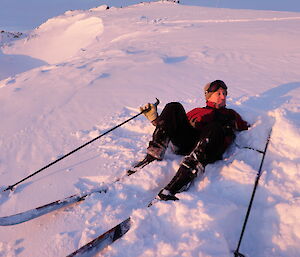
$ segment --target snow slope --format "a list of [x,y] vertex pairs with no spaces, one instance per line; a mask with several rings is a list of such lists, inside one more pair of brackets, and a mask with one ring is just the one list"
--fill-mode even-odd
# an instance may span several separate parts
[[[223,160],[207,166],[205,177],[198,178],[190,190],[179,195],[180,202],[159,203],[150,208],[143,208],[174,175],[182,158],[168,151],[165,160],[152,164],[121,182],[110,185],[111,181],[122,175],[133,162],[143,157],[154,127],[141,116],[18,186],[14,192],[0,195],[0,216],[6,216],[106,184],[110,189],[107,194],[93,195],[84,202],[19,225],[0,228],[0,256],[64,256],[131,215],[134,227],[124,236],[98,256],[230,256],[236,247],[256,175],[262,156],[258,152],[239,147],[248,146],[263,150],[268,131],[274,127],[260,182],[246,232],[241,247],[241,252],[250,256],[296,257],[299,253],[300,227],[300,185],[299,181],[300,131],[299,103],[300,87],[300,34],[299,29],[300,17],[299,13],[204,8],[157,2],[140,4],[127,7],[107,9],[103,6],[85,11],[70,11],[49,20],[20,39],[6,42],[1,48],[0,113],[2,120],[0,128],[0,179],[2,188],[15,182],[137,113],[140,105],[160,99],[159,112],[169,101],[180,101],[187,110],[204,105],[203,85],[209,81],[222,78],[229,86],[228,107],[236,109],[252,126],[250,130],[238,134],[236,142],[226,153]],[[14,65],[6,66],[13,60],[17,60]]]

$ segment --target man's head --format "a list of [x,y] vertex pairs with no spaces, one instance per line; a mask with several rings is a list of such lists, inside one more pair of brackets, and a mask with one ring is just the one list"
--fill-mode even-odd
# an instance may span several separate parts
[[219,80],[216,80],[212,82],[205,85],[204,90],[206,100],[210,102],[214,103],[216,108],[220,108],[225,106],[226,105],[227,87],[225,83],[223,81]]

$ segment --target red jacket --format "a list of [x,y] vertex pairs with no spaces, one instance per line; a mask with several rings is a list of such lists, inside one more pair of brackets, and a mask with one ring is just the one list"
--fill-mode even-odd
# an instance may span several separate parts
[[224,145],[226,147],[231,143],[234,138],[234,131],[240,131],[248,129],[249,125],[246,121],[244,121],[238,113],[232,109],[229,109],[225,107],[218,109],[214,108],[214,103],[210,102],[207,102],[207,106],[202,108],[196,108],[192,110],[187,113],[187,117],[191,124],[197,129],[201,131],[206,125],[212,122],[217,122],[221,124],[224,129],[229,133],[226,134]]

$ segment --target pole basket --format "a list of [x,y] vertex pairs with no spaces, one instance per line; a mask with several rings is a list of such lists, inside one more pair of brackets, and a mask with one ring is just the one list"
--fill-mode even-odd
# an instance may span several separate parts
[[237,251],[234,252],[234,257],[246,257],[246,256],[242,254]]

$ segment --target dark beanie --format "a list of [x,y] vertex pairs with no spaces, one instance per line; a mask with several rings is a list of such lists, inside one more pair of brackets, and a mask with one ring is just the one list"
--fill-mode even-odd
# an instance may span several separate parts
[[[208,100],[215,91],[209,92],[208,91],[208,90],[212,83],[215,84],[219,85],[218,90],[221,86],[223,88],[227,88],[226,84],[221,80],[215,80],[215,81],[207,83],[204,87],[204,92],[206,100]],[[226,90],[227,92],[227,89]]]

